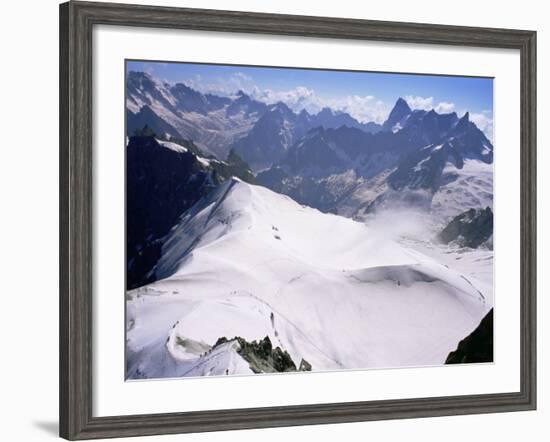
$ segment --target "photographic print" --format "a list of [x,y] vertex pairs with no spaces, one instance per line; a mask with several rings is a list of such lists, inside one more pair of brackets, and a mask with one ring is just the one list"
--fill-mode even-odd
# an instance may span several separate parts
[[127,380],[410,367],[493,362],[493,156],[493,78],[410,73],[394,73],[126,60],[126,376]]

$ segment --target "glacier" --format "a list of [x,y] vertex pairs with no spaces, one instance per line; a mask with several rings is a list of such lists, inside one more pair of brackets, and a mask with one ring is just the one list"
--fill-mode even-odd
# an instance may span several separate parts
[[[163,240],[160,258],[153,270],[157,281],[127,292],[127,379],[136,379],[238,374],[252,374],[249,364],[241,357],[236,336],[252,341],[268,337],[273,344],[288,352],[297,367],[303,359],[312,365],[312,371],[441,365],[460,340],[474,330],[492,306],[492,282],[487,271],[478,275],[470,271],[479,261],[492,263],[492,252],[476,251],[463,260],[457,259],[457,252],[447,248],[429,247],[398,240],[383,233],[380,226],[367,224],[299,204],[287,196],[234,178],[226,181],[186,211]],[[227,337],[229,341],[216,346],[219,337]]]

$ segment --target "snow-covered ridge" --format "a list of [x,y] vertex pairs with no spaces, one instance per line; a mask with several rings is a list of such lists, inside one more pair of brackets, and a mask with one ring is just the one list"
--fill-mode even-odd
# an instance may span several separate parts
[[262,187],[231,179],[187,211],[166,238],[156,270],[159,281],[129,292],[127,306],[128,378],[196,376],[251,373],[248,364],[237,354],[234,344],[228,343],[209,351],[219,337],[241,336],[248,341],[269,337],[273,345],[288,351],[297,367],[303,358],[316,370],[347,369],[442,364],[460,339],[473,330],[490,307],[491,299],[474,279],[453,271],[430,258],[385,238],[363,224],[336,215],[324,214]]
[[183,153],[188,151],[188,149],[180,144],[168,141],[156,139],[154,140],[160,145],[173,151]]

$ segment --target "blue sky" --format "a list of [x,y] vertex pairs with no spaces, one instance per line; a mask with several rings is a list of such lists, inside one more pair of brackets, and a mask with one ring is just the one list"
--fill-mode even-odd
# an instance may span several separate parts
[[493,80],[489,78],[459,77],[448,76],[320,70],[217,65],[186,63],[142,62],[128,61],[127,69],[147,72],[159,80],[175,83],[182,82],[199,91],[231,96],[241,89],[255,98],[267,102],[285,101],[294,110],[306,109],[314,113],[326,106],[348,112],[361,121],[383,122],[398,97],[404,97],[413,108],[434,109],[441,113],[454,111],[461,115],[468,110],[474,122],[492,138]]

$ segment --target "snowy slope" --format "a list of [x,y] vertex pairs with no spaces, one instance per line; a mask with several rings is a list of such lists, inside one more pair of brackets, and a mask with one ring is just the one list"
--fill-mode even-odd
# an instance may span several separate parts
[[442,185],[434,195],[432,202],[432,213],[447,222],[455,216],[471,208],[480,208],[493,207],[493,164],[488,164],[478,160],[468,159],[464,161],[463,169],[459,169],[454,165],[448,162],[443,170],[442,175]]
[[269,336],[273,345],[288,351],[297,367],[303,358],[317,370],[442,364],[457,342],[473,330],[491,306],[489,295],[479,291],[477,282],[418,252],[395,243],[362,224],[340,216],[324,214],[262,187],[250,185],[235,179],[225,183],[186,212],[167,237],[156,270],[157,282],[127,293],[128,378],[171,377],[251,373],[248,365],[237,352],[239,346],[234,340],[209,351],[218,338],[240,336],[250,341]]

